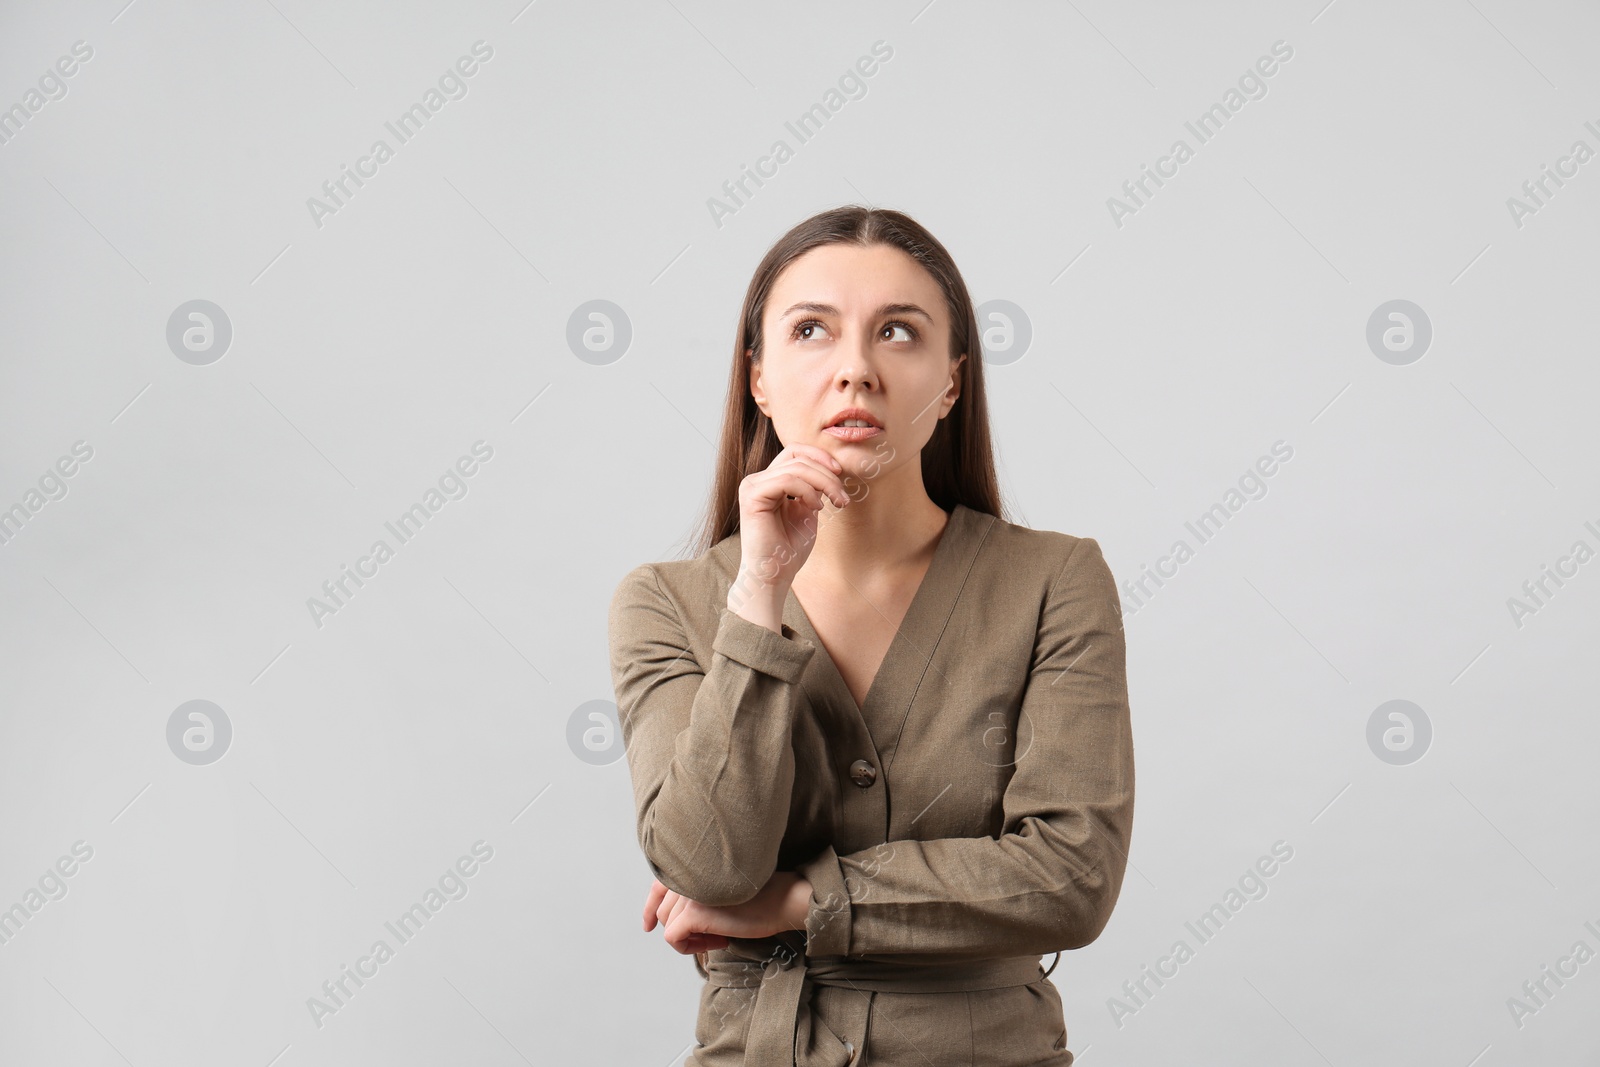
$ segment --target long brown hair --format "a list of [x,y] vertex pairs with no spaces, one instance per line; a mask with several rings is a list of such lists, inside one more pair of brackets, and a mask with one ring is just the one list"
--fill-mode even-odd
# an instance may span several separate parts
[[692,556],[697,557],[739,529],[738,487],[746,476],[766,468],[783,448],[768,417],[757,406],[750,392],[750,367],[762,358],[762,319],[767,298],[777,277],[791,262],[812,249],[826,244],[887,245],[904,251],[925,268],[942,289],[950,319],[950,357],[967,356],[960,366],[960,395],[950,413],[939,421],[921,456],[924,485],[932,501],[948,512],[958,503],[1003,519],[989,427],[980,340],[974,307],[963,279],[947,249],[919,223],[899,211],[851,205],[820,212],[793,227],[769,249],[750,281],[741,311],[726,400],[713,491]]

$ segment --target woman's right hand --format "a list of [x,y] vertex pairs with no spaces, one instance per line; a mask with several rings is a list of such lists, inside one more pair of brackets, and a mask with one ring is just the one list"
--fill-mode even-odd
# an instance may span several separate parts
[[763,588],[776,602],[786,596],[796,574],[808,557],[815,541],[817,516],[826,498],[842,509],[851,499],[841,479],[842,465],[830,454],[818,446],[799,444],[784,448],[765,469],[745,477],[739,487],[741,557],[741,577],[749,580],[752,589]]

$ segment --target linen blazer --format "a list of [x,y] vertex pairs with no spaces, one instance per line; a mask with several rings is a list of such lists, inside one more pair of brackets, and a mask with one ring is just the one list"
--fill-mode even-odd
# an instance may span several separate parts
[[783,607],[781,635],[728,610],[725,600],[742,560],[738,533],[694,559],[640,564],[615,589],[608,617],[610,664],[635,801],[638,841],[654,875],[673,891],[706,905],[735,905],[751,899],[776,871],[797,871],[811,882],[814,897],[804,931],[741,940],[695,958],[704,976],[692,1065],[765,1067],[917,1064],[1070,1065],[1061,1000],[1038,957],[1090,944],[1105,927],[1121,890],[1132,830],[1135,772],[1120,601],[1112,575],[1095,539],[1024,527],[957,504],[864,701],[859,707],[792,591]]

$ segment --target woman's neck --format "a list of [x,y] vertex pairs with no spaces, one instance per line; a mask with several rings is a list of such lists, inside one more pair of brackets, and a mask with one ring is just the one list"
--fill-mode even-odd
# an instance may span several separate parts
[[896,493],[893,486],[870,484],[867,493],[841,509],[827,502],[818,514],[816,543],[800,572],[831,586],[844,576],[891,572],[902,569],[918,569],[936,547],[950,515],[933,502],[919,479],[916,484]]

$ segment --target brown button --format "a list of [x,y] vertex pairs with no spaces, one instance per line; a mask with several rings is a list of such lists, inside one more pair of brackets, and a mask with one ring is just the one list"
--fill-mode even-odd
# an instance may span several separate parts
[[862,788],[868,788],[873,784],[877,776],[877,771],[873,764],[864,759],[858,759],[850,765],[850,775],[855,784]]

